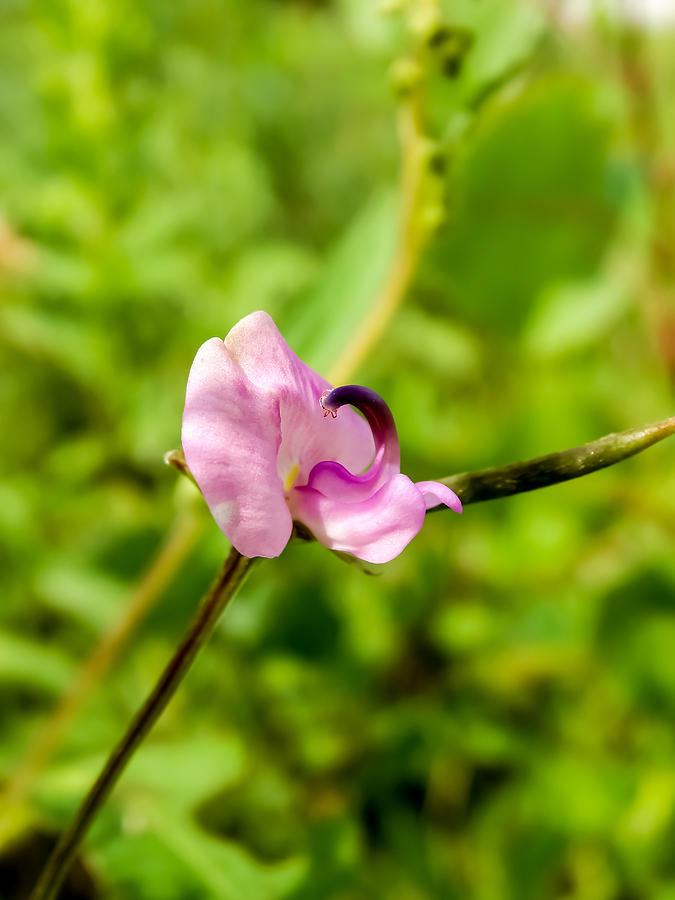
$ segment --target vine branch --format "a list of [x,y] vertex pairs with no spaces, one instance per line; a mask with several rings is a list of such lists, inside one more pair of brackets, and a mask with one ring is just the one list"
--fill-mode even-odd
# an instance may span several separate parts
[[457,493],[464,505],[523,493],[583,476],[623,461],[675,433],[675,416],[651,424],[607,435],[595,441],[567,450],[553,453],[526,461],[437,479]]

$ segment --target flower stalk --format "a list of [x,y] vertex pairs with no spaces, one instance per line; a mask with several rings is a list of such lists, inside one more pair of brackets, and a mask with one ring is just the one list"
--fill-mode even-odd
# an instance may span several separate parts
[[135,751],[152,728],[170,701],[201,647],[212,633],[222,613],[238,589],[254,560],[243,556],[232,548],[220,573],[209,589],[178,647],[148,698],[132,720],[127,731],[110,755],[102,771],[81,805],[71,826],[62,836],[47,863],[29,900],[53,900],[67,874],[80,845],[97,813],[111,792]]

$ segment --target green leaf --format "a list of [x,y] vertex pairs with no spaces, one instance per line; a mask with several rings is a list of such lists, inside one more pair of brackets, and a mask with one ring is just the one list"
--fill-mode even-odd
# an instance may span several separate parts
[[294,858],[272,865],[259,864],[239,845],[221,840],[201,828],[173,807],[162,803],[148,802],[144,799],[129,816],[129,821],[137,821],[138,834],[127,834],[121,839],[109,841],[99,852],[110,881],[119,885],[127,896],[160,896],[165,900],[182,900],[186,897],[216,897],[220,900],[275,900],[287,895],[299,882],[307,867],[303,858]]
[[120,612],[129,589],[122,583],[90,566],[62,561],[48,564],[40,571],[36,579],[35,589],[38,596],[44,603],[75,620],[85,624],[96,633],[102,632]]
[[58,694],[67,687],[73,677],[74,666],[64,653],[36,641],[18,637],[7,632],[0,632],[0,683],[14,683],[42,690],[50,694]]
[[518,331],[530,315],[533,303],[543,292],[562,281],[588,278],[604,254],[616,210],[607,197],[607,125],[598,115],[588,84],[566,78],[542,81],[514,101],[492,111],[468,143],[451,176],[448,189],[450,209],[447,229],[429,250],[426,275],[452,311],[463,313],[470,322],[511,333]]
[[396,199],[392,192],[386,191],[375,195],[358,214],[338,241],[324,269],[323,278],[283,330],[288,341],[301,358],[318,371],[326,371],[335,360],[367,314],[373,303],[393,253],[396,229]]
[[594,344],[608,333],[629,307],[630,299],[628,293],[622,284],[607,279],[595,279],[589,282],[571,283],[552,287],[546,291],[534,309],[524,334],[524,345],[529,354],[542,359],[560,357]]
[[191,809],[210,794],[237,780],[241,775],[245,761],[245,752],[238,739],[210,731],[199,734],[190,734],[181,740],[168,742],[150,742],[140,750],[130,764],[127,775],[127,789],[133,793],[139,789],[157,792],[158,796],[170,789],[171,803],[180,809]]
[[545,21],[540,8],[527,0],[512,0],[508,3],[498,0],[446,0],[447,18],[451,25],[468,29],[476,38],[467,53],[459,75],[458,91],[467,103],[473,102],[489,87],[499,82],[530,55],[544,31]]

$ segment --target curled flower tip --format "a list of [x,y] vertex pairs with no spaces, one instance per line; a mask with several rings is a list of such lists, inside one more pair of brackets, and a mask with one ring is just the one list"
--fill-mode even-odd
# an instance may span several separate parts
[[339,408],[345,405],[351,405],[361,412],[371,428],[376,450],[375,461],[382,465],[400,467],[400,455],[397,431],[392,413],[385,401],[372,389],[357,385],[345,385],[326,392],[321,397],[321,407],[335,417]]
[[333,418],[337,418],[337,408],[327,408],[325,405],[325,401],[328,397],[333,391],[333,389],[326,389],[322,394],[319,401],[321,406],[324,411],[324,418],[330,414]]

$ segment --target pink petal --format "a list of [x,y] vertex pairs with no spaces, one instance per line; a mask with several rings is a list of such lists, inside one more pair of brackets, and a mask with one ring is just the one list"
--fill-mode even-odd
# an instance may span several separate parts
[[314,466],[309,475],[307,486],[331,498],[341,500],[345,502],[356,502],[369,498],[383,483],[377,461],[363,475],[355,475],[349,472],[344,466],[332,461],[321,462]]
[[247,556],[278,557],[290,538],[292,522],[277,468],[277,459],[281,436],[279,402],[273,398],[255,389],[248,381],[240,367],[232,360],[222,340],[214,338],[202,345],[194,360],[188,380],[182,431],[182,440],[186,461],[217,523],[237,550]]
[[442,483],[431,481],[416,483],[416,487],[423,493],[427,510],[440,505],[444,505],[458,513],[462,513],[462,505],[460,499],[452,490]]
[[294,517],[306,525],[320,542],[331,549],[349,553],[370,563],[384,563],[396,557],[420,530],[424,521],[425,509],[424,497],[407,476],[397,474],[369,498],[360,502],[346,502],[326,496],[312,488],[302,487],[293,490],[289,501]]
[[278,472],[283,482],[295,466],[299,467],[296,484],[305,484],[311,470],[316,463],[327,460],[337,461],[354,473],[361,472],[374,457],[374,445],[369,426],[353,410],[345,409],[338,418],[325,417],[319,402],[322,394],[331,387],[329,383],[310,368],[291,350],[269,315],[259,310],[246,316],[233,327],[225,339],[225,345],[230,355],[262,396],[278,399],[281,419],[281,441],[278,458]]

